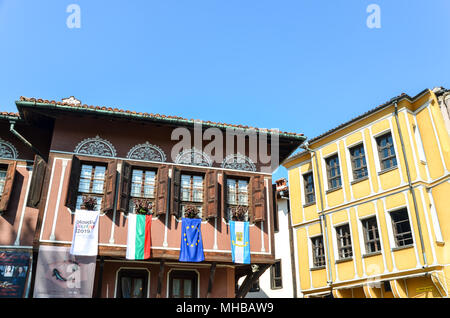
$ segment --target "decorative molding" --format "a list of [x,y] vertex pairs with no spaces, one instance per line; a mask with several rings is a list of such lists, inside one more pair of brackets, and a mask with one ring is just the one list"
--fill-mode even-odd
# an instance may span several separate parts
[[116,151],[113,145],[107,140],[100,138],[98,135],[94,138],[88,138],[81,141],[76,147],[74,151],[75,153],[80,154],[92,155],[108,157],[116,157],[117,155]]
[[178,154],[175,160],[175,163],[178,164],[192,165],[201,166],[211,167],[212,165],[212,161],[210,157],[202,151],[197,149],[195,147],[193,148],[184,150]]
[[155,145],[151,144],[148,141],[143,144],[139,144],[130,149],[127,155],[127,159],[133,159],[140,160],[151,161],[166,162],[166,155],[163,150],[159,147]]
[[0,158],[9,159],[17,159],[18,157],[18,152],[14,145],[11,143],[0,138]]
[[75,96],[71,96],[68,98],[63,98],[62,101],[64,103],[72,105],[77,106],[81,105],[81,101],[74,97]]
[[235,154],[231,154],[226,157],[223,161],[221,166],[223,167],[221,168],[240,170],[256,172],[256,167],[252,160],[250,158],[239,153]]

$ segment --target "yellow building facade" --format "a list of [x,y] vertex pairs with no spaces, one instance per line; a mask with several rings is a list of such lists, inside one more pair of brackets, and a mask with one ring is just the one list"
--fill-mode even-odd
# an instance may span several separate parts
[[430,90],[426,89],[413,97],[403,94],[352,120],[311,140],[304,146],[305,150],[290,157],[283,164],[288,171],[298,293],[304,297],[368,298],[437,297],[448,297],[450,284],[450,142],[448,122],[448,109],[445,98],[448,91],[441,89]]

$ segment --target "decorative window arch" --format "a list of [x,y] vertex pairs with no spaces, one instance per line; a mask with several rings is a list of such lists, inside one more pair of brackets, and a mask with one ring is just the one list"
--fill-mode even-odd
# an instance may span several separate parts
[[142,160],[151,161],[165,162],[166,160],[166,155],[163,150],[159,147],[155,145],[151,144],[148,141],[143,144],[140,144],[136,145],[132,148],[130,150],[127,155],[127,158],[130,159]]
[[199,150],[194,147],[194,148],[184,150],[178,154],[175,160],[175,163],[178,164],[194,165],[201,166],[205,166],[209,167],[212,166],[212,161],[210,157],[205,153],[204,152]]
[[115,147],[107,140],[100,138],[98,135],[94,138],[87,138],[81,141],[76,147],[74,151],[75,153],[80,154],[92,155],[108,157],[116,157],[117,153]]
[[0,158],[11,159],[17,159],[18,157],[18,152],[14,145],[11,143],[0,138]]
[[223,161],[222,164],[222,168],[229,169],[240,170],[256,172],[256,167],[252,160],[250,158],[239,153],[235,154],[231,154],[226,157]]

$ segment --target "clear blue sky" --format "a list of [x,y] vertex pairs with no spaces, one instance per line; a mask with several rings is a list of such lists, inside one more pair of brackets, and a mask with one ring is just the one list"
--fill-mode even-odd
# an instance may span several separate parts
[[[23,96],[57,100],[73,95],[89,105],[103,105],[156,113],[290,131],[314,137],[404,92],[412,96],[426,88],[437,86],[450,87],[450,0],[291,0],[188,0],[131,1],[31,0],[0,0],[0,110],[15,111],[14,101]],[[69,29],[66,24],[67,16],[66,7],[73,3],[81,7],[81,29]],[[380,6],[381,28],[372,30],[366,26],[367,6],[373,3]],[[275,174],[275,178],[286,175],[284,167]]]

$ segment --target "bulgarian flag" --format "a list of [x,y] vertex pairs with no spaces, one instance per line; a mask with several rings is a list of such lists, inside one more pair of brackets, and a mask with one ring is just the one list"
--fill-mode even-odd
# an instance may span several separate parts
[[133,213],[129,213],[127,218],[128,220],[128,229],[127,242],[126,259],[137,260],[147,259],[150,258],[151,239],[150,234],[151,227],[151,223],[152,215],[142,215]]

